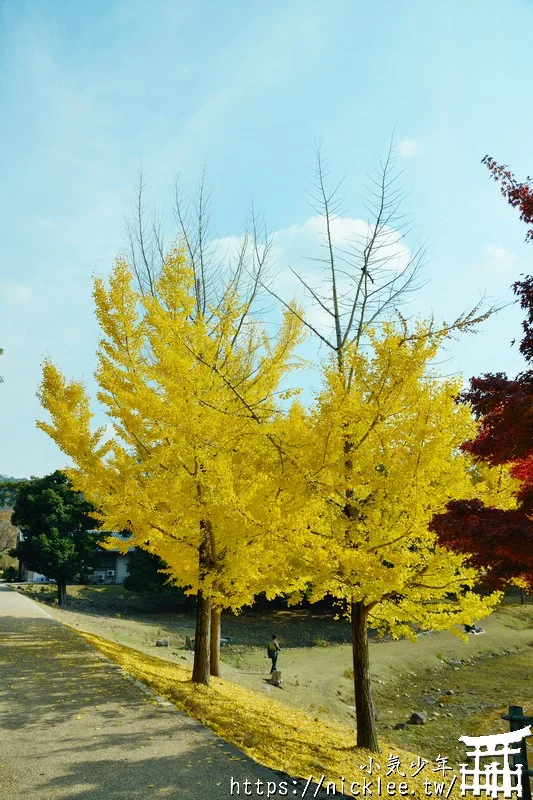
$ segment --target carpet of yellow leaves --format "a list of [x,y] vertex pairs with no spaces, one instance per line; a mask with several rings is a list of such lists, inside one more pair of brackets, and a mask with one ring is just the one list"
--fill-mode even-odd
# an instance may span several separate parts
[[[317,781],[323,774],[326,781],[339,781],[343,775],[347,782],[360,781],[369,773],[361,770],[362,765],[368,766],[371,753],[354,746],[355,732],[348,727],[316,720],[300,711],[291,709],[272,698],[266,697],[222,679],[212,678],[210,688],[190,682],[190,670],[91,634],[78,633],[106,656],[122,666],[127,672],[173,702],[179,709],[198,720],[228,742],[236,746],[256,761],[269,768],[306,780],[312,774]],[[374,755],[374,764],[381,764],[382,780],[406,780],[410,797],[427,797],[424,791],[424,779],[429,776],[423,772],[415,777],[410,777],[410,765],[417,761],[417,756],[381,740],[381,756]],[[385,776],[389,753],[398,756],[408,777],[402,779],[397,775]],[[458,780],[449,797],[457,799],[460,795]]]

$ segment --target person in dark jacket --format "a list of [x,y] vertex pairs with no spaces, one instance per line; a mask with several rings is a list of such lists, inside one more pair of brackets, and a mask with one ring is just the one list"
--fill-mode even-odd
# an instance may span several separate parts
[[272,635],[272,639],[268,642],[267,651],[268,656],[272,662],[272,666],[270,672],[271,674],[277,670],[277,662],[280,650],[281,650],[278,639],[276,635]]

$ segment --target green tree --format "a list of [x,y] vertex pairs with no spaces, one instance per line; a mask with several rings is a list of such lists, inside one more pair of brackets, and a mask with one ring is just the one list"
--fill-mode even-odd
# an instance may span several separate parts
[[14,582],[18,580],[18,571],[16,567],[12,566],[9,566],[4,569],[4,579],[8,582]]
[[21,559],[27,567],[57,581],[58,601],[60,606],[66,605],[66,587],[68,582],[85,578],[97,563],[98,545],[105,537],[105,533],[93,530],[99,525],[92,515],[94,508],[79,492],[73,491],[69,479],[59,470],[42,478],[34,478],[21,485],[17,494],[12,521],[21,531],[22,537],[17,548],[11,551],[11,555]]
[[0,508],[13,508],[15,503],[16,497],[21,485],[25,479],[10,478],[6,476],[0,476]]
[[177,591],[176,588],[169,583],[169,575],[165,573],[166,563],[158,556],[140,548],[135,548],[128,555],[128,564],[127,568],[128,574],[124,582],[124,587],[130,591],[159,593]]

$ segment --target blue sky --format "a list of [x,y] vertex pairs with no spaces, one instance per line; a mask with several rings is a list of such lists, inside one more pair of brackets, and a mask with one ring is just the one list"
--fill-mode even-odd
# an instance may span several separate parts
[[[364,219],[364,179],[394,134],[409,193],[406,207],[416,224],[416,234],[431,244],[423,278],[428,282],[412,300],[410,312],[451,317],[485,296],[494,301],[511,302],[510,283],[531,270],[532,246],[524,244],[525,229],[479,162],[486,152],[510,166],[520,178],[532,173],[530,80],[533,1],[388,0],[272,1],[97,2],[3,0],[0,6],[0,102],[3,112],[0,140],[3,162],[0,207],[0,323],[1,427],[0,473],[18,476],[41,475],[65,465],[64,455],[34,426],[41,413],[36,394],[42,359],[50,356],[69,377],[91,380],[97,336],[92,310],[91,275],[105,275],[126,244],[124,219],[130,208],[138,170],[142,163],[151,198],[171,225],[171,186],[178,171],[186,188],[193,188],[205,163],[213,192],[213,230],[221,239],[240,235],[252,198],[277,236],[277,268],[299,267],[319,244],[306,194],[315,141],[322,141],[334,176],[345,176],[343,210],[349,221]],[[489,371],[518,372],[524,365],[511,340],[520,337],[521,311],[514,305],[493,318],[476,334],[452,346],[445,371],[471,375]]]

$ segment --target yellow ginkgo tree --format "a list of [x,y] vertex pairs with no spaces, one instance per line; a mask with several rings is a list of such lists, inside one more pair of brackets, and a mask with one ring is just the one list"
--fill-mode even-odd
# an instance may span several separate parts
[[235,609],[251,602],[257,592],[266,591],[270,596],[286,588],[288,579],[280,546],[273,546],[283,516],[277,476],[282,476],[284,463],[276,442],[276,423],[281,414],[278,404],[280,381],[296,362],[292,354],[301,337],[301,325],[293,314],[287,311],[276,339],[269,338],[256,321],[248,322],[249,301],[241,297],[234,282],[228,281],[216,304],[198,308],[196,278],[183,252],[176,248],[166,257],[151,294],[138,290],[126,261],[118,259],[107,288],[101,280],[95,280],[94,294],[96,313],[102,332],[96,375],[99,399],[112,423],[113,434],[106,438],[103,429],[92,431],[89,399],[81,383],[67,381],[51,363],[45,363],[40,398],[52,421],[37,423],[76,464],[67,472],[76,488],[99,509],[102,523],[109,529],[131,531],[126,546],[138,545],[161,557],[168,565],[171,578],[197,595],[197,620],[193,681],[208,683],[211,654],[211,672],[217,674],[220,610],[225,607]]
[[367,348],[347,347],[344,352],[345,380],[334,360],[325,368],[322,390],[308,416],[293,419],[289,434],[299,446],[301,493],[308,495],[307,516],[293,532],[293,566],[312,583],[314,600],[329,594],[340,600],[351,622],[357,735],[357,745],[377,751],[378,744],[370,682],[368,632],[369,626],[396,636],[414,637],[418,629],[452,629],[487,614],[498,597],[482,598],[471,590],[479,578],[477,571],[466,567],[464,557],[439,546],[430,524],[434,514],[443,510],[451,499],[471,497],[482,487],[472,480],[471,459],[459,450],[460,445],[476,428],[470,409],[454,402],[460,387],[458,380],[441,379],[430,367],[446,334],[433,332],[431,324],[420,324],[411,335],[403,325],[385,324],[378,333],[369,330]]
[[[358,746],[379,749],[370,688],[367,633],[368,625],[386,626],[396,635],[412,635],[414,627],[452,628],[455,624],[486,612],[490,605],[468,590],[476,581],[476,571],[465,569],[462,558],[440,548],[429,527],[432,517],[452,499],[471,495],[474,489],[468,462],[458,446],[472,434],[474,424],[468,408],[458,408],[453,400],[460,388],[457,382],[441,380],[429,370],[441,344],[453,334],[470,330],[490,314],[473,307],[450,324],[421,323],[411,328],[396,309],[417,286],[424,247],[407,248],[404,242],[409,226],[402,209],[404,194],[391,145],[372,180],[367,204],[368,222],[339,242],[338,216],[341,204],[336,190],[328,188],[327,165],[319,149],[311,196],[323,227],[323,257],[314,259],[322,265],[314,278],[298,276],[310,299],[313,315],[291,309],[330,355],[315,407],[307,414],[295,405],[286,428],[285,444],[300,465],[293,473],[294,488],[300,482],[300,495],[308,498],[306,517],[294,516],[292,553],[298,570],[307,574],[316,598],[328,592],[342,599],[351,622]],[[290,313],[291,304],[271,291]]]

